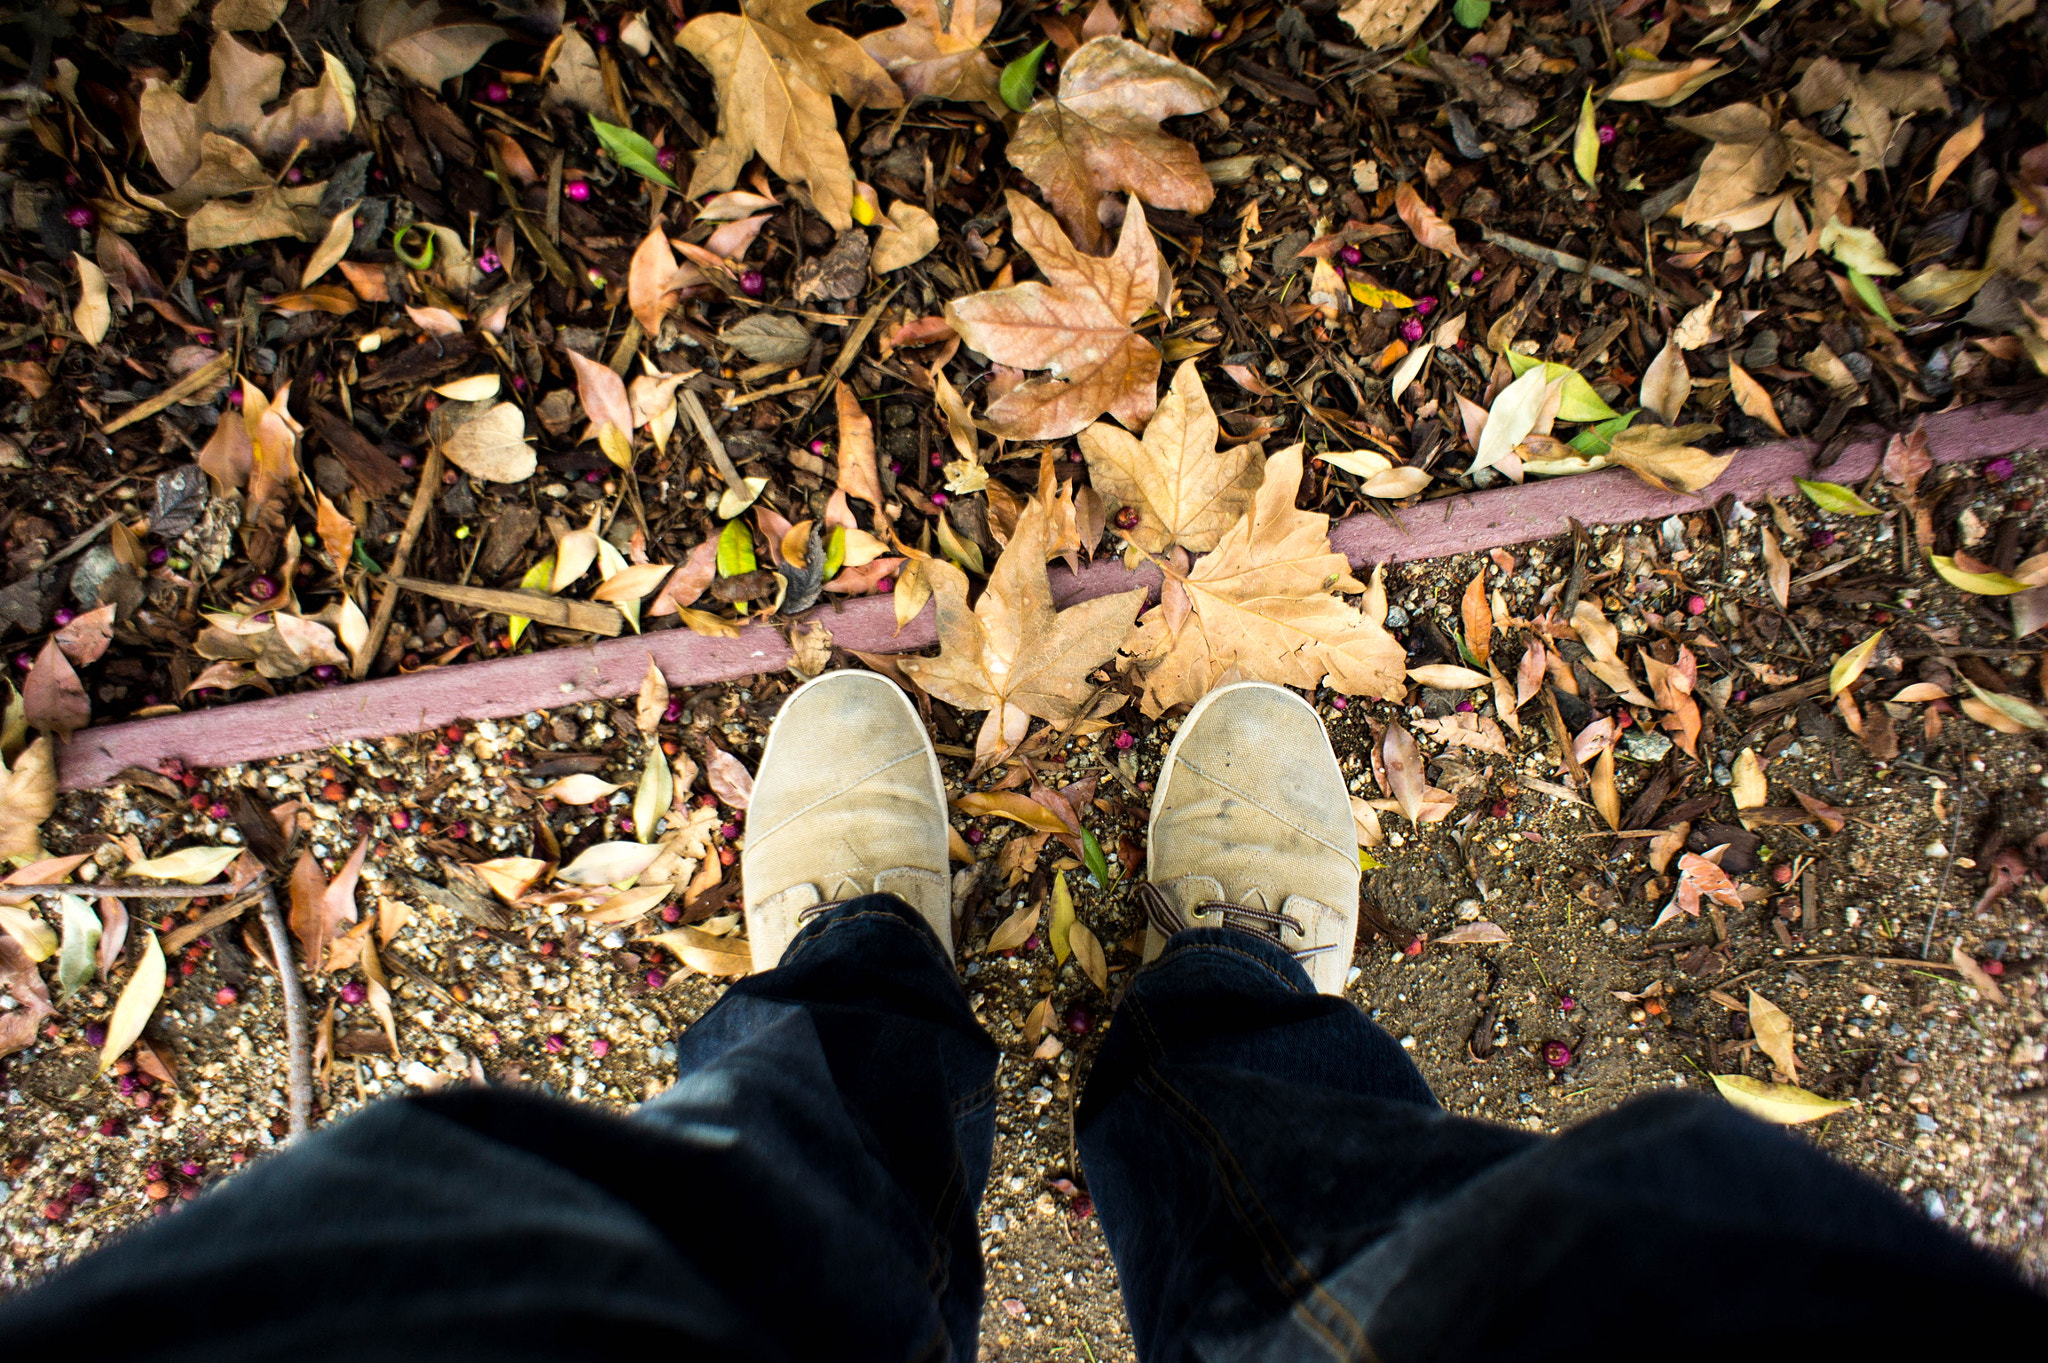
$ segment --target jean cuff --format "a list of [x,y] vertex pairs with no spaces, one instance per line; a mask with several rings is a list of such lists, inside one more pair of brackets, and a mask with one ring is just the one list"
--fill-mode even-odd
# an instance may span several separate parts
[[891,934],[906,927],[950,973],[957,970],[931,928],[917,911],[892,894],[863,895],[831,906],[805,924],[786,948],[777,968],[795,964],[802,953],[828,945],[839,950],[852,944],[844,940],[847,934]]
[[1247,959],[1265,967],[1294,992],[1313,996],[1319,992],[1303,967],[1284,946],[1261,934],[1228,927],[1193,927],[1171,934],[1160,956],[1143,968],[1147,972],[1159,970],[1180,958],[1195,954],[1213,959],[1220,955]]

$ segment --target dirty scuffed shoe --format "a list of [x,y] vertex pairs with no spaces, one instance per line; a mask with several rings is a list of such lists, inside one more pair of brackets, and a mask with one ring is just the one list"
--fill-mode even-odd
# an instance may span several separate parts
[[1294,693],[1273,684],[1249,682],[1219,688],[1197,702],[1168,750],[1151,808],[1147,876],[1141,895],[1147,910],[1145,960],[1155,959],[1172,933],[1186,928],[1225,926],[1268,936],[1295,955],[1321,992],[1341,994],[1352,959],[1356,933],[1360,872],[1347,789],[1330,742],[1315,711]]
[[803,924],[832,904],[869,893],[892,893],[910,904],[934,930],[950,956],[952,937],[946,800],[938,760],[913,704],[895,684],[874,673],[846,670],[823,673],[794,692],[777,714],[762,755],[747,816],[742,868],[746,920],[756,972],[773,968]]

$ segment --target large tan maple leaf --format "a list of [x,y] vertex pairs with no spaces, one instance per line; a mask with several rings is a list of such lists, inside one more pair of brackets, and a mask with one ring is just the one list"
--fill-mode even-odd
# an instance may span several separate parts
[[1009,160],[1042,189],[1058,216],[1085,250],[1097,249],[1104,235],[1098,210],[1103,194],[1120,190],[1155,206],[1194,213],[1208,209],[1215,190],[1194,145],[1161,129],[1162,118],[1202,112],[1219,104],[1222,92],[1196,69],[1118,36],[1101,36],[1084,43],[1065,61],[1054,96],[1036,101],[1021,117],[1007,147]]
[[[1267,459],[1262,482],[1251,506],[1184,578],[1168,573],[1160,604],[1147,612],[1125,646],[1143,671],[1145,713],[1156,716],[1173,705],[1197,700],[1234,669],[1244,677],[1300,687],[1328,684],[1343,693],[1397,699],[1404,693],[1406,660],[1403,648],[1384,627],[1385,602],[1376,576],[1371,592],[1351,575],[1346,559],[1329,548],[1327,515],[1299,510],[1294,504],[1302,474],[1302,447],[1296,444]],[[1337,594],[1367,592],[1366,609],[1353,608]]]
[[1130,325],[1158,302],[1161,283],[1160,256],[1139,202],[1131,201],[1115,253],[1104,258],[1080,252],[1050,214],[1020,192],[1008,192],[1012,234],[1038,265],[1046,279],[948,301],[945,318],[967,345],[999,363],[1048,373],[1023,383],[989,405],[984,415],[988,430],[1011,439],[1056,439],[1071,436],[1107,411],[1133,430],[1142,429],[1156,407],[1161,353]]
[[1218,450],[1219,423],[1192,360],[1178,367],[1171,384],[1139,440],[1117,426],[1097,422],[1080,432],[1078,440],[1089,466],[1091,484],[1106,499],[1112,519],[1118,509],[1131,508],[1138,514],[1136,524],[1121,531],[1128,540],[1150,554],[1162,554],[1175,545],[1197,553],[1211,550],[1252,501],[1265,467],[1257,443]]
[[853,175],[831,101],[835,93],[853,107],[901,107],[904,96],[885,70],[850,35],[811,21],[806,14],[819,0],[741,0],[741,13],[702,14],[683,27],[676,37],[713,75],[719,112],[717,135],[698,157],[687,192],[690,198],[732,188],[748,159],[757,153],[783,179],[805,184],[820,215],[842,232],[852,226]]
[[966,574],[949,562],[934,558],[922,564],[936,607],[940,654],[934,658],[905,658],[900,665],[913,682],[933,697],[964,710],[988,712],[976,742],[976,769],[983,768],[1024,739],[1031,717],[1057,723],[1075,718],[1096,690],[1086,676],[1115,654],[1145,596],[1143,589],[1098,598],[1056,611],[1046,570],[1047,511],[1035,498],[1022,512],[977,604],[968,608]]
[[999,73],[981,46],[1001,16],[1001,0],[955,0],[944,13],[939,0],[892,0],[908,22],[862,37],[861,46],[898,81],[910,98],[982,103],[1000,116],[1005,112],[998,89]]

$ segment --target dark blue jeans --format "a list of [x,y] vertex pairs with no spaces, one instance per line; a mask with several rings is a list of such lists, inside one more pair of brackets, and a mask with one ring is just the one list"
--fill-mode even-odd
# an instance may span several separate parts
[[[627,1121],[513,1091],[477,1089],[385,1103],[310,1138],[0,1307],[0,1356],[229,1359],[627,1358],[908,1362],[974,1359],[982,1288],[976,1221],[992,1145],[996,1049],[973,1020],[950,963],[905,905],[874,896],[841,906],[803,930],[778,970],[742,981],[681,1039],[679,1083]],[[1806,1145],[1702,1099],[1644,1099],[1554,1140],[1444,1116],[1402,1050],[1347,1002],[1318,995],[1287,955],[1246,934],[1202,929],[1182,935],[1133,982],[1086,1090],[1079,1138],[1085,1171],[1114,1253],[1141,1356],[1151,1360],[1563,1357],[1899,1354],[1923,1340],[2042,1337],[2048,1309],[2000,1266]]]

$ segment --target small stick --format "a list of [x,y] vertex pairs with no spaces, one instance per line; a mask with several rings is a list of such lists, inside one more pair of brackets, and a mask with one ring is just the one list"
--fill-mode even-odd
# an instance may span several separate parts
[[404,576],[410,553],[419,535],[441,480],[443,457],[438,446],[432,446],[422,469],[420,483],[394,555],[385,573],[386,584],[366,641],[351,667],[351,679],[361,680],[379,651],[395,611],[400,591],[396,579]]
[[102,885],[87,882],[70,883],[0,884],[0,902],[5,902],[6,897],[17,894],[64,893],[87,897],[98,896],[135,899],[156,898],[196,898],[235,893],[243,887],[228,883],[212,883],[194,886],[148,886]]
[[1586,275],[1651,301],[1657,300],[1657,293],[1642,281],[1608,267],[1592,263],[1588,259],[1541,245],[1488,228],[1483,235],[1486,241],[1533,260],[1552,265],[1566,272]]
[[312,1101],[312,1075],[306,998],[294,965],[290,938],[272,886],[266,881],[261,888],[260,909],[283,993],[288,1054],[288,1135],[299,1136],[308,1131]]
[[1923,962],[1929,957],[1933,938],[1954,866],[1955,844],[1959,837],[1963,802],[1965,792],[1958,788],[1955,802],[1951,836],[1949,840],[1949,855],[1944,861],[1943,876],[1930,912],[1923,940],[1921,955]]

